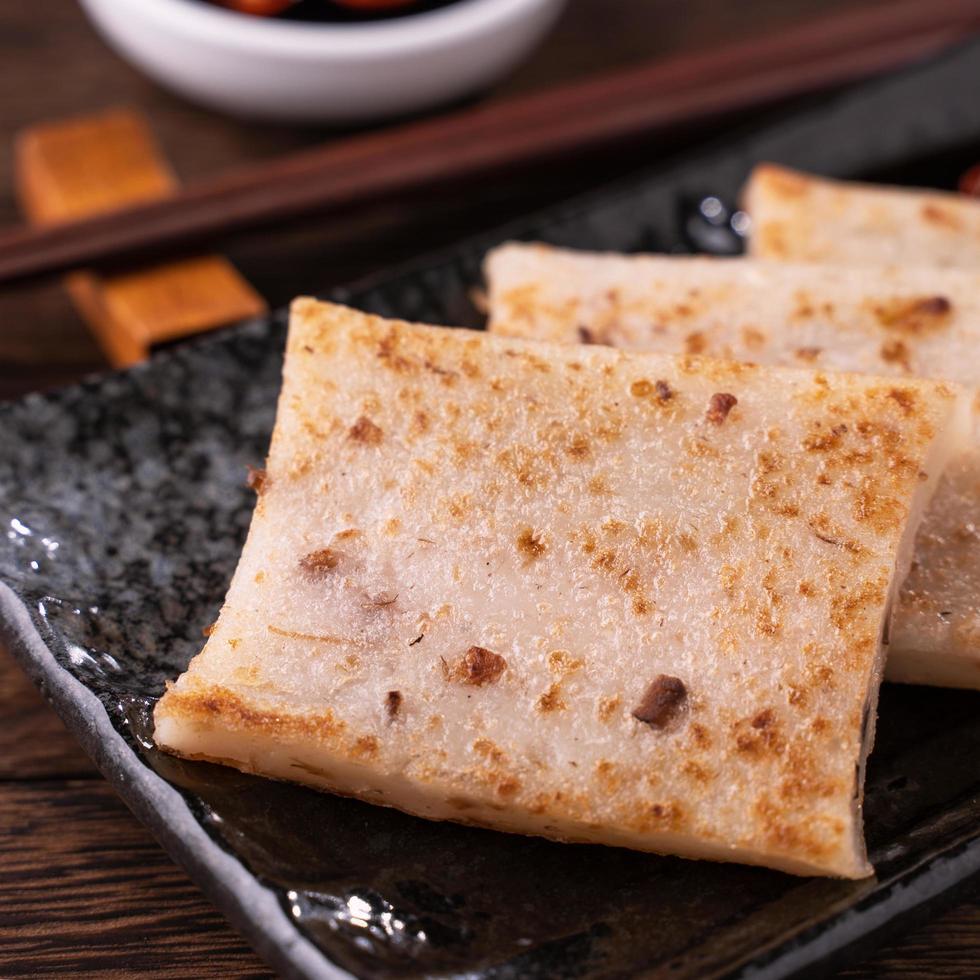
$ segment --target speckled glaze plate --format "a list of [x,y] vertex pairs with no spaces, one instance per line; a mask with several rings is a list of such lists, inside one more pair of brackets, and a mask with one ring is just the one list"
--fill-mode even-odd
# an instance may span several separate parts
[[[868,770],[866,824],[876,877],[858,882],[795,878],[760,869],[689,862],[596,847],[569,846],[418,820],[406,815],[209,765],[163,757],[152,748],[150,712],[155,699],[201,645],[201,629],[216,617],[251,515],[252,497],[243,484],[246,466],[262,461],[273,421],[285,328],[278,315],[158,356],[146,366],[0,409],[0,635],[129,805],[273,967],[289,976],[527,978],[662,976],[693,978],[728,975],[778,977],[828,971],[955,895],[980,872],[980,694],[889,686],[881,699],[878,741]],[[480,325],[471,298],[485,249],[508,236],[596,249],[729,251],[739,245],[729,226],[700,219],[697,204],[709,194],[731,203],[752,163],[768,159],[824,173],[948,187],[980,153],[980,44],[900,76],[838,96],[788,120],[676,165],[496,233],[334,298],[377,312],[424,321]]]

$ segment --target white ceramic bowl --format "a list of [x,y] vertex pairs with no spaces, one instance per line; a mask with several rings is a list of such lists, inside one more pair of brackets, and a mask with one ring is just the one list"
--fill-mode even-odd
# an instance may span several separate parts
[[251,17],[193,0],[80,0],[105,38],[126,58],[162,84],[193,101],[224,112],[248,118],[310,123],[346,123],[390,117],[434,106],[478,91],[499,78],[525,57],[555,21],[566,0],[460,0],[443,8],[380,21],[340,24],[288,21]]

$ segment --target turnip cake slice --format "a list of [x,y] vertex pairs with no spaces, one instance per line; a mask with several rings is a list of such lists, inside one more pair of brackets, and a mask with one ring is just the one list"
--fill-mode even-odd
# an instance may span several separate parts
[[813,176],[769,163],[755,167],[743,195],[743,203],[752,218],[751,255],[769,259],[867,266],[897,264],[980,269],[980,200],[963,194],[856,183]]
[[964,423],[961,396],[951,385],[744,366],[711,360],[528,342],[386,320],[301,299],[293,307],[278,419],[250,533],[221,614],[204,648],[155,708],[156,740],[165,749],[439,818],[573,841],[591,841],[687,856],[758,863],[799,873],[858,877],[870,873],[860,829],[863,761],[872,739],[886,612],[897,570],[907,565],[912,530]]
[[[673,353],[690,352],[766,364],[801,365],[891,376],[916,375],[954,381],[976,389],[980,384],[980,270],[844,266],[676,256],[596,254],[514,243],[492,250],[485,263],[491,332],[551,341],[603,343],[622,348]],[[947,470],[919,528],[913,565],[895,607],[886,675],[888,679],[972,688],[980,688],[980,447],[975,441]]]
[[[945,344],[952,367],[925,359],[922,370],[912,361],[911,371],[972,384],[979,360],[973,339],[958,333],[970,304],[965,297],[953,298],[943,291],[941,269],[960,269],[972,274],[980,271],[980,201],[967,195],[829,180],[765,163],[755,168],[744,193],[745,203],[752,217],[751,253],[763,259],[873,267],[891,264],[932,268],[936,285],[918,294],[918,303],[881,308],[881,316],[896,333],[892,344],[899,363],[903,351],[921,345],[934,351]],[[893,643],[897,648],[921,651],[923,656],[895,664],[896,679],[970,687],[980,687],[980,447],[950,467],[939,488],[916,545],[915,560],[893,623]],[[921,271],[898,268],[894,275],[922,276]],[[928,659],[926,655],[935,650],[942,655]],[[878,275],[878,268],[868,268],[869,276]]]

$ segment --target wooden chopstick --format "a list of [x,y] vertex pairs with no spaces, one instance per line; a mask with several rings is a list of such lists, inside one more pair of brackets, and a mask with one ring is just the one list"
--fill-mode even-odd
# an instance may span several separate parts
[[502,170],[651,133],[677,123],[700,120],[864,78],[933,54],[980,29],[980,0],[896,0],[881,6],[834,14],[774,34],[582,81],[508,102],[486,105],[350,138],[188,185],[173,197],[73,223],[34,229],[16,228],[0,233],[0,282],[9,282],[122,259],[127,260],[202,242],[259,225]]

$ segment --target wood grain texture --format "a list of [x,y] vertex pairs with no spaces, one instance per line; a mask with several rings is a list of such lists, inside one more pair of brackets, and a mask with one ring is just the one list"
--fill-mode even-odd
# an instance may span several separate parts
[[8,978],[47,975],[81,977],[266,977],[270,974],[241,938],[234,934],[186,876],[171,863],[147,831],[134,820],[106,783],[95,779],[30,783],[0,783],[0,975]]
[[776,35],[771,31],[558,86],[503,102],[488,102],[360,134],[267,161],[248,164],[191,184],[164,199],[137,200],[123,210],[78,216],[77,223],[0,229],[0,283],[60,273],[79,266],[173,255],[174,248],[198,247],[219,237],[313,213],[323,213],[464,180],[485,179],[534,164],[557,163],[567,154],[608,147],[626,148],[639,137],[661,132],[685,122],[704,122],[732,112],[866,78],[935,54],[975,32],[980,23],[979,0],[894,0],[888,8],[857,7],[790,26]]
[[980,975],[980,895],[974,894],[973,898],[965,901],[928,924],[892,942],[867,960],[839,973],[841,980],[875,980],[886,977],[896,980],[957,980]]
[[[98,771],[69,733],[61,721],[7,651],[0,647],[0,765],[0,781],[46,779],[72,777],[98,777]],[[0,875],[4,861],[0,856]]]
[[[0,651],[0,869],[0,976],[161,977],[268,977],[268,971],[106,786],[17,666]],[[388,266],[662,160],[691,137],[675,135],[639,146],[627,154],[604,154],[458,191],[424,195],[393,205],[375,205],[330,219],[301,222],[279,232],[246,235],[227,253],[274,306],[298,292],[323,289]],[[0,91],[0,136],[7,151],[15,131],[40,120],[130,103],[148,114],[165,152],[183,180],[216,173],[242,161],[262,159],[324,140],[325,132],[243,125],[195,108],[153,86],[107,50],[87,24],[75,0],[45,0],[43,4],[0,3],[0,47],[6,83]],[[846,0],[573,0],[561,25],[539,52],[489,97],[500,98],[661,54],[754,33],[855,1]],[[0,398],[67,383],[106,364],[58,285],[0,290]],[[974,899],[883,948],[878,955],[842,974],[850,980],[976,977],[980,949],[980,901]],[[16,220],[9,152],[0,153],[0,223]]]
[[[136,821],[106,783],[79,779],[0,784],[0,977],[73,976],[103,980],[116,977],[185,978],[269,977],[269,971]],[[899,940],[865,962],[839,974],[848,980],[935,978],[950,980],[977,976],[980,898],[962,905]]]

